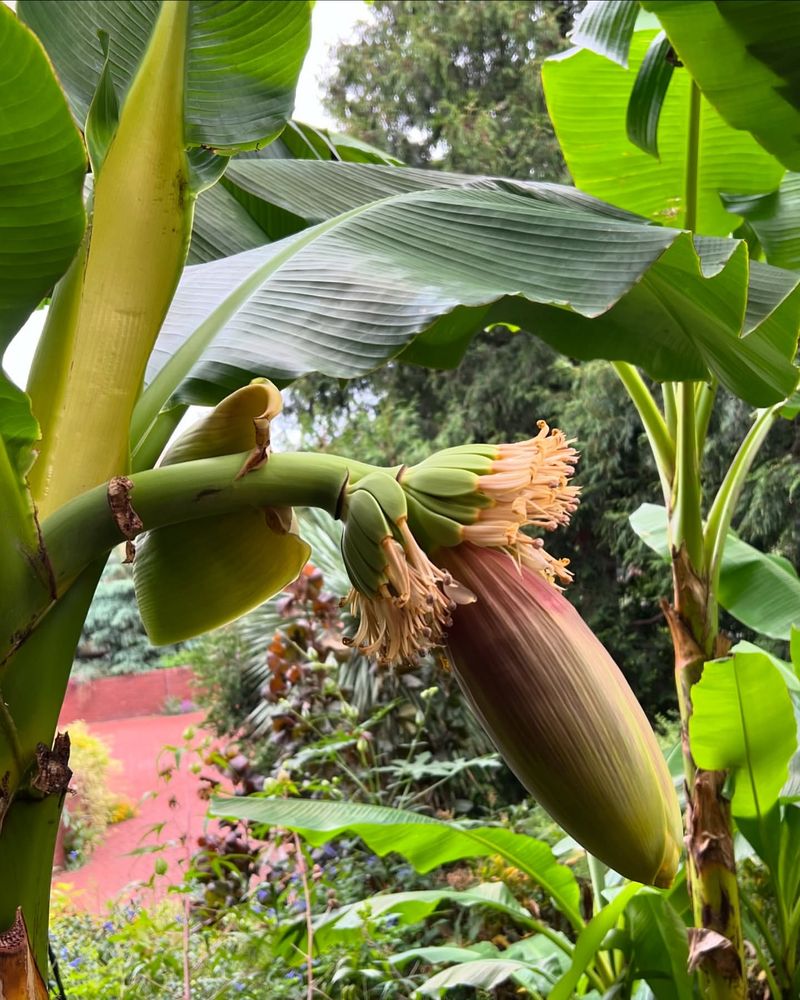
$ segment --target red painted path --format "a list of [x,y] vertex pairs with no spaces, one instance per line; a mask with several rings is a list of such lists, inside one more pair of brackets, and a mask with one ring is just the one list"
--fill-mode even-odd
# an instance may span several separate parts
[[[174,755],[163,751],[165,745],[182,746],[186,727],[196,727],[193,743],[198,744],[205,734],[200,727],[204,716],[202,711],[173,716],[157,715],[90,723],[90,731],[108,744],[112,757],[120,762],[121,768],[109,777],[112,791],[129,799],[139,810],[135,817],[109,827],[104,842],[96,848],[88,863],[79,869],[55,873],[53,882],[70,884],[73,906],[98,913],[104,912],[106,903],[129,889],[133,895],[137,883],[147,882],[153,874],[156,859],[163,858],[168,864],[167,874],[155,877],[155,887],[142,889],[138,894],[145,904],[164,895],[168,886],[180,881],[189,855],[196,849],[196,839],[204,828],[206,803],[198,798],[199,777],[189,771],[189,765],[199,757],[188,753],[179,770],[174,770],[169,782],[158,776],[161,771],[174,765]],[[138,847],[165,843],[164,852],[130,855]],[[165,824],[159,833],[153,832],[157,824]],[[204,773],[211,773],[211,768],[203,767]]]

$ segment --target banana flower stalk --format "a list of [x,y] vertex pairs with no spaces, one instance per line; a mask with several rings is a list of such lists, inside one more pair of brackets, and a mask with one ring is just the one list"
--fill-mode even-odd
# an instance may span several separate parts
[[578,455],[563,433],[541,422],[536,437],[509,445],[470,445],[440,452],[395,477],[381,473],[355,485],[346,511],[343,551],[353,584],[349,605],[361,621],[353,642],[384,660],[413,659],[440,645],[473,711],[519,780],[563,828],[592,854],[630,879],[664,887],[673,881],[681,851],[680,813],[669,771],[645,716],[617,665],[561,592],[572,577],[567,560],[554,558],[528,529],[552,531],[568,523],[577,505],[579,489],[569,483]]

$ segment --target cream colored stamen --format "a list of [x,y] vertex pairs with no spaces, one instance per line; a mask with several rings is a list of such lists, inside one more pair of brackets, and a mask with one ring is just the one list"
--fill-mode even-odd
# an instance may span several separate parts
[[389,538],[383,547],[388,558],[387,583],[379,589],[378,597],[369,597],[352,588],[347,599],[351,611],[359,620],[358,630],[350,642],[367,655],[375,655],[382,664],[404,662],[415,663],[433,647],[444,642],[446,628],[452,623],[451,615],[457,604],[468,603],[475,597],[433,563],[420,547],[408,527],[406,519],[401,519],[396,525],[401,537],[401,543]]

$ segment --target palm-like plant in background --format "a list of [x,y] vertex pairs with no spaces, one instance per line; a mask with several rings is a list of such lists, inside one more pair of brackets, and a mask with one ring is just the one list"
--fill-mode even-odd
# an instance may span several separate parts
[[[691,880],[696,909],[691,955],[710,996],[744,996],[744,965],[723,770],[762,778],[761,795],[733,797],[738,823],[769,866],[779,897],[787,890],[786,844],[773,836],[782,781],[795,741],[783,739],[766,767],[742,767],[742,750],[765,719],[743,714],[710,753],[704,736],[713,722],[692,689],[719,683],[731,699],[749,677],[782,725],[794,722],[787,689],[770,686],[776,667],[763,655],[754,682],[740,654],[700,679],[704,662],[723,650],[716,633],[716,609],[732,511],[754,452],[797,384],[794,365],[800,297],[796,275],[750,258],[744,242],[723,239],[747,217],[748,229],[780,264],[793,188],[787,179],[778,199],[759,203],[799,161],[791,73],[781,55],[792,37],[787,3],[775,11],[768,37],[749,16],[754,5],[649,0],[685,66],[665,90],[674,61],[664,40],[632,33],[640,6],[631,0],[591,6],[579,39],[623,61],[632,36],[632,65],[649,45],[636,80],[589,52],[567,55],[548,70],[548,101],[577,182],[591,193],[555,186],[397,169],[361,147],[293,125],[280,136],[286,148],[318,159],[282,160],[259,154],[285,127],[310,28],[306,3],[84,3],[71,6],[20,0],[20,20],[0,11],[4,62],[0,226],[15,254],[0,262],[3,345],[59,278],[26,396],[4,379],[0,388],[1,585],[0,924],[10,926],[21,906],[42,966],[52,845],[68,774],[64,741],[53,743],[56,720],[84,615],[109,548],[146,528],[165,545],[149,541],[141,604],[155,631],[197,632],[267,596],[289,565],[258,582],[242,554],[266,550],[282,521],[254,519],[253,510],[309,504],[337,514],[343,482],[366,474],[357,464],[269,454],[262,439],[248,458],[241,422],[229,438],[150,472],[188,403],[215,403],[262,375],[283,383],[311,371],[344,378],[365,373],[391,357],[431,365],[454,365],[476,332],[494,321],[524,326],[571,356],[612,359],[644,422],[662,475],[676,588],[672,611],[683,721],[695,701],[687,751]],[[717,381],[761,409],[704,523],[698,461]],[[738,601],[785,638],[797,606],[797,581],[785,567],[748,550],[734,566],[781,601]],[[643,159],[624,186],[613,184],[630,155],[610,127],[583,148],[590,107],[574,95],[602,86],[604,114],[629,117],[630,134],[652,154],[657,136],[663,160]],[[787,902],[772,964],[782,982],[792,982],[798,916]],[[90,226],[83,234],[85,154],[71,114],[83,131],[91,165]],[[666,385],[660,410],[636,366]],[[36,36],[46,49],[69,101],[68,106]],[[187,253],[203,263],[182,272]]]

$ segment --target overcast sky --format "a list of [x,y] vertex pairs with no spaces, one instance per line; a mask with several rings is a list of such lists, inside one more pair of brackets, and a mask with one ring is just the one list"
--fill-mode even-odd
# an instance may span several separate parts
[[[351,39],[356,21],[370,15],[364,0],[317,0],[312,16],[312,38],[308,54],[298,84],[295,111],[295,117],[299,120],[316,126],[335,127],[336,123],[330,120],[323,110],[321,100],[322,94],[321,79],[330,63],[329,54],[331,47],[341,40]],[[45,316],[44,309],[34,313],[9,347],[3,359],[3,365],[8,375],[20,385],[24,385],[35,347]]]

